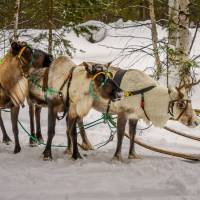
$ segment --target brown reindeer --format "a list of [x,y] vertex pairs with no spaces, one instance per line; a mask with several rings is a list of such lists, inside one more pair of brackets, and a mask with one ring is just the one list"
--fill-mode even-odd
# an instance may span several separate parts
[[[38,49],[32,49],[32,54],[31,59],[29,64],[28,62],[27,68],[29,71],[29,73],[41,68],[48,68],[50,65],[53,59],[53,56],[42,51]],[[37,106],[34,106],[31,101],[30,102],[28,97],[29,110],[30,120],[30,131],[32,136],[35,136],[34,117],[36,120],[40,119],[40,117],[41,107]],[[11,140],[8,135],[4,126],[3,121],[1,115],[1,110],[0,112],[0,125],[3,135],[3,143],[9,144],[11,141]],[[42,137],[40,123],[36,123],[36,136],[38,140],[43,140]],[[25,42],[17,42],[17,45],[21,46],[24,47],[27,45]],[[33,146],[35,142],[30,138],[30,145]],[[12,45],[16,45],[16,44],[13,43]],[[13,42],[12,40],[11,43]]]
[[23,103],[25,99],[28,94],[28,82],[25,76],[23,68],[26,63],[25,59],[28,60],[30,59],[31,53],[30,49],[22,45],[18,45],[17,43],[12,43],[11,48],[4,58],[3,57],[3,62],[0,66],[0,108],[11,108],[11,117],[12,127],[14,135],[15,141],[15,146],[14,153],[18,153],[21,149],[19,142],[18,135],[18,131],[17,122],[19,110],[20,105],[24,106]]

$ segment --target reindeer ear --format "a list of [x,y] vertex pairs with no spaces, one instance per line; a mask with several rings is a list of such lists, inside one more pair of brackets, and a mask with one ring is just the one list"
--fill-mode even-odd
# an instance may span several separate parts
[[112,61],[108,63],[104,66],[107,68],[109,68],[111,66],[112,62]]
[[17,49],[18,47],[18,43],[15,41],[14,40],[11,44],[11,48],[13,49]]
[[89,73],[87,74],[92,74],[92,65],[86,62],[84,62],[82,63],[85,68],[85,70]]
[[11,53],[14,55],[18,54],[18,53],[20,49],[18,44],[19,43],[13,40],[11,44]]

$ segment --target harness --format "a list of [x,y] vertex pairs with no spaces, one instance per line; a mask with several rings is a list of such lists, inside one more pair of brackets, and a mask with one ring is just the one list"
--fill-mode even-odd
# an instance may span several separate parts
[[[64,118],[68,110],[69,104],[69,88],[71,83],[72,75],[73,71],[75,67],[72,67],[70,71],[69,77],[68,75],[66,79],[65,79],[58,92],[59,97],[62,98],[63,103],[64,107],[64,110],[62,116],[57,116],[57,119],[60,120]],[[25,64],[25,65],[29,65],[33,63],[34,55],[34,51],[32,54],[31,59],[29,63],[25,63],[23,59],[22,61],[22,55],[26,48],[27,47],[23,47],[20,51],[18,55],[17,56],[21,64],[21,65],[20,69],[23,76],[27,78],[28,78],[28,75],[25,75],[23,71],[22,66]],[[45,98],[47,102],[48,94],[48,69],[46,69],[45,72],[43,82],[42,91],[45,92]],[[67,82],[68,82],[67,89],[67,96],[65,100],[64,97],[64,96],[62,91],[64,87]]]
[[[146,112],[145,108],[145,104],[144,93],[145,93],[151,90],[157,86],[150,86],[139,90],[131,91],[124,91],[124,97],[127,97],[141,94],[141,99],[140,106],[142,109],[147,119],[150,120]],[[121,69],[117,71],[113,79],[114,84],[121,90],[123,90],[120,88],[121,82],[124,76],[127,71],[128,70],[121,70]],[[107,113],[109,112],[111,101],[109,101],[108,104],[107,109]]]
[[21,66],[20,64],[20,69],[22,76],[26,77],[27,79],[27,74],[26,76],[22,68],[23,65],[26,64],[22,59],[23,58],[22,55],[26,48],[26,46],[22,48],[19,52],[17,56],[18,60],[19,59]]
[[[185,105],[184,106],[183,110],[182,111],[176,119],[173,120],[179,120],[180,118],[186,110],[188,108],[188,104],[191,103],[191,100],[185,99],[180,99],[182,98],[174,100],[173,100],[169,102],[168,108],[168,112],[174,119],[174,113],[173,113],[174,111],[173,107],[174,109],[174,104],[179,101],[181,100]],[[168,94],[170,95],[170,91],[171,92],[169,88],[168,90]]]
[[90,80],[89,89],[89,93],[92,98],[93,96],[93,99],[98,99],[99,97],[95,94],[94,90],[93,86],[94,88],[94,82],[97,77],[102,74],[103,75],[105,76],[105,80],[103,81],[99,87],[100,88],[105,84],[107,80],[112,78],[112,73],[107,71],[103,71],[99,72],[93,76],[91,82]]
[[[62,99],[64,107],[63,115],[61,116],[57,116],[58,121],[59,120],[62,120],[65,116],[68,111],[70,99],[69,96],[69,90],[71,83],[73,74],[75,67],[73,67],[70,69],[70,73],[69,75],[65,80],[61,86],[59,90],[59,95]],[[62,92],[62,91],[66,83],[67,83],[67,91],[66,98],[65,100]]]

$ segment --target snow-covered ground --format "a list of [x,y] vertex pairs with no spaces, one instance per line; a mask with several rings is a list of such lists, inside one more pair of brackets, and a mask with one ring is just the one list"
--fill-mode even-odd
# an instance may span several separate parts
[[[111,161],[116,145],[116,139],[100,149],[88,152],[80,151],[84,156],[84,160],[74,161],[67,156],[63,154],[64,148],[52,148],[54,160],[51,162],[44,162],[41,156],[44,146],[40,146],[33,148],[28,147],[28,138],[25,132],[20,128],[20,140],[22,147],[22,152],[16,155],[12,153],[14,145],[10,145],[0,144],[0,200],[25,200],[46,199],[51,200],[92,199],[111,200],[136,199],[140,200],[145,199],[151,200],[158,199],[181,199],[186,200],[190,199],[195,200],[199,198],[200,194],[200,181],[198,176],[200,173],[200,163],[196,162],[191,162],[181,159],[171,157],[149,151],[140,147],[136,146],[136,151],[143,159],[130,161],[127,159],[127,155],[129,146],[129,142],[125,137],[123,147],[123,154],[124,162],[122,163]],[[78,63],[82,61],[95,61],[103,63],[116,59],[120,54],[120,50],[108,48],[107,46],[113,46],[119,48],[129,45],[148,45],[152,41],[144,38],[150,38],[150,29],[142,27],[125,29],[117,29],[107,26],[107,36],[102,42],[93,44],[90,43],[82,37],[78,38],[72,32],[66,35],[67,39],[71,40],[73,45],[78,49],[83,49],[85,53],[77,52],[74,56],[74,61]],[[137,138],[155,146],[183,152],[200,154],[200,143],[174,135],[163,129],[152,127],[142,132],[138,130]],[[153,58],[139,53],[126,57],[123,61],[121,57],[114,62],[124,68],[137,68],[143,70],[148,67],[152,67],[154,63]],[[109,135],[109,129],[106,124],[101,124],[88,130],[87,131],[89,138],[94,145],[99,143],[108,139]],[[65,125],[65,120],[57,122],[56,135],[53,141],[54,144],[66,144]],[[167,125],[174,128],[196,136],[200,135],[200,126],[192,129],[186,127],[176,122],[169,121]],[[27,107],[20,111],[20,120],[27,129],[29,129],[29,120]],[[9,113],[2,113],[8,134],[12,137],[12,131]],[[42,115],[42,131],[46,140],[47,122],[47,110],[43,108]],[[192,100],[195,107],[200,107],[199,96],[199,86],[197,86],[193,92]],[[102,116],[92,109],[88,116],[84,120],[86,124]],[[191,55],[197,55],[200,49],[199,45],[200,35],[199,32]],[[159,27],[159,38],[163,38],[167,33]],[[130,38],[125,38],[124,35],[140,36],[140,39]],[[140,122],[138,128],[146,127],[144,123]],[[114,25],[123,25],[119,22]],[[134,24],[129,22],[125,25]],[[32,31],[34,35],[37,31]]]

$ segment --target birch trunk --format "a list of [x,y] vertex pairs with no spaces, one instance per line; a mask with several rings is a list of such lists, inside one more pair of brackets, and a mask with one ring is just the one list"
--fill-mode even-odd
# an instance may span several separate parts
[[188,10],[189,0],[169,0],[169,25],[169,41],[168,41],[170,50],[168,50],[169,70],[168,69],[169,75],[168,73],[169,79],[169,86],[177,86],[182,82],[186,82],[190,79],[189,74],[189,68],[187,68],[186,64],[188,60],[188,56],[190,44],[189,23],[188,14]]
[[18,30],[19,18],[20,4],[20,0],[16,0],[15,4],[15,8],[14,21],[14,28],[13,39],[16,40],[18,39],[18,32],[17,34]]
[[154,54],[155,58],[156,68],[156,79],[158,80],[160,77],[162,70],[159,54],[158,47],[157,42],[158,44],[158,37],[156,25],[156,21],[154,9],[154,0],[149,0],[149,3],[150,17],[152,25],[151,31],[152,35],[152,41]]
[[179,9],[180,7],[179,16],[179,29],[178,33],[179,39],[177,44],[178,58],[180,63],[180,67],[179,71],[180,79],[183,83],[187,83],[190,82],[191,77],[190,76],[190,69],[187,64],[188,62],[189,53],[190,45],[190,37],[189,24],[189,20],[188,16],[189,12],[188,6],[189,4],[189,0],[179,0]]
[[53,0],[49,0],[48,3],[49,1],[48,10],[49,8],[48,17],[48,31],[49,29],[48,38],[48,53],[51,54],[52,54],[53,38],[52,33],[53,35],[52,31],[53,27],[52,28],[53,18]]

